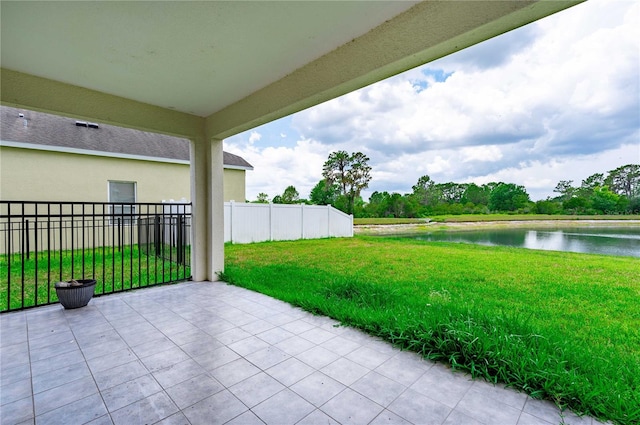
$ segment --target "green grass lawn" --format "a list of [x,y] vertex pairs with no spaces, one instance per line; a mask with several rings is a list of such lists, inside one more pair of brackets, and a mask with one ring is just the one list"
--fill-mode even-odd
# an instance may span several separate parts
[[354,225],[383,225],[406,224],[417,224],[424,223],[428,222],[428,219],[424,218],[354,218]]
[[[185,279],[190,277],[190,267],[176,264],[176,256],[174,248],[171,252],[172,261],[140,252],[137,246],[124,247],[120,250],[109,247],[86,250],[84,254],[79,250],[71,251],[30,253],[30,258],[24,258],[19,254],[0,256],[0,312],[18,308],[36,306],[58,301],[54,286],[57,281],[67,281],[71,279],[96,279],[95,295],[98,295],[161,283]],[[165,254],[168,259],[170,248],[167,247]],[[10,299],[8,299],[8,289],[10,285]]]
[[433,216],[429,218],[433,221],[440,222],[473,222],[496,221],[525,221],[548,220],[574,220],[578,221],[591,220],[640,220],[640,215],[556,215],[534,214],[467,214],[465,215],[451,215]]
[[481,222],[496,221],[500,222],[513,221],[547,221],[570,220],[576,221],[595,220],[640,220],[640,215],[555,215],[533,214],[465,214],[463,215],[445,215],[433,216],[426,218],[354,218],[354,225],[386,225],[409,224],[416,224],[425,223],[429,221],[443,223],[470,222]]
[[632,258],[428,242],[401,238],[357,237],[349,238],[226,246],[226,264],[223,280],[273,296],[318,314],[323,314],[381,337],[397,345],[495,382],[501,381],[530,394],[615,423],[630,424],[640,422],[640,260]]

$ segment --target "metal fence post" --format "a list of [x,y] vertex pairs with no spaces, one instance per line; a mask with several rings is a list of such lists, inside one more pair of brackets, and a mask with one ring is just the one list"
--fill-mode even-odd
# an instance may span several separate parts
[[[56,302],[53,283],[91,274],[99,283],[95,296],[127,290],[142,286],[171,283],[190,278],[188,253],[190,241],[188,235],[191,213],[186,203],[177,206],[177,212],[160,212],[161,204],[152,203],[136,204],[142,209],[135,210],[132,203],[127,211],[123,203],[91,202],[70,202],[8,201],[0,200],[0,254],[6,258],[2,272],[6,272],[5,289],[0,300],[0,313],[34,307]],[[137,244],[143,249],[135,249]],[[139,211],[137,217],[133,211]]]
[[184,231],[184,214],[177,214],[176,244],[177,258],[176,260],[178,264],[184,264],[184,243],[183,239]]
[[156,214],[154,217],[154,247],[155,255],[157,256],[161,255],[161,228],[160,230],[161,223],[160,216]]
[[26,245],[25,246],[26,257],[28,261],[30,258],[30,239],[29,234],[30,226],[29,221],[27,218],[24,222],[23,231],[23,245]]

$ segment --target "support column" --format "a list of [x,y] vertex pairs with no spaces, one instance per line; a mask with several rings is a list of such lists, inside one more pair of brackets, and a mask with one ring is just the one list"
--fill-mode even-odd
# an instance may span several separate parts
[[192,215],[191,236],[191,265],[192,277],[193,281],[218,280],[218,272],[224,271],[224,211],[223,188],[223,155],[222,140],[212,139],[204,135],[192,138],[191,142],[190,157]]

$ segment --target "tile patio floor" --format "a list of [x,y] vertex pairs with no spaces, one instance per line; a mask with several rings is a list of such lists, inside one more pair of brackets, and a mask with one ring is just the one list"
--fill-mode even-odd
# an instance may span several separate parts
[[[408,352],[399,351],[386,343],[349,328],[337,327],[332,319],[312,315],[266,296],[219,282],[178,284],[95,298],[85,308],[66,311],[59,304],[0,316],[0,351],[1,357],[0,415],[2,424],[224,424],[559,424],[563,418],[551,403],[534,400],[521,393],[477,381]],[[593,424],[597,421],[567,413],[563,421],[568,424]]]

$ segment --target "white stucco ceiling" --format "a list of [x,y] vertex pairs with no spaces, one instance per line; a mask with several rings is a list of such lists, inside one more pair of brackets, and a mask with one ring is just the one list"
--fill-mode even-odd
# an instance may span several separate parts
[[1,79],[0,100],[3,104],[190,138],[205,132],[209,138],[221,139],[333,98],[490,38],[571,6],[584,0],[495,0],[271,1],[15,1],[1,0],[0,5]]
[[170,1],[93,2],[21,1],[3,1],[1,5],[1,63],[4,68],[127,98],[145,103],[201,116],[207,116],[243,98],[357,37],[413,6],[416,1],[302,1],[286,2],[264,1]]

